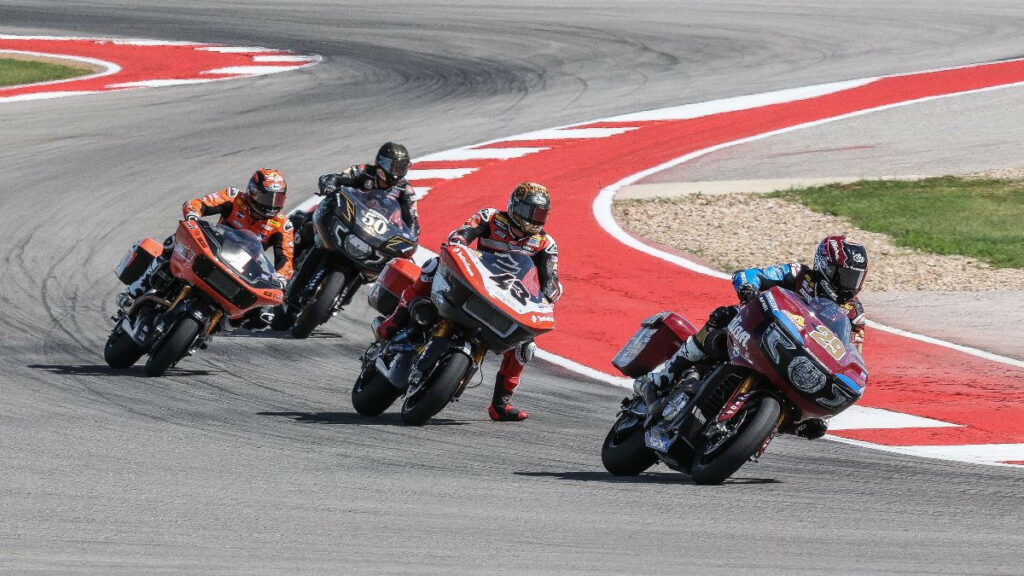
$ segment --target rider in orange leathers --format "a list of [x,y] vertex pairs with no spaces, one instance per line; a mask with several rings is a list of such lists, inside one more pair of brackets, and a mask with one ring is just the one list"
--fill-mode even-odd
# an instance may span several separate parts
[[[549,191],[543,186],[532,182],[524,182],[516,187],[512,194],[506,212],[490,208],[481,210],[470,217],[465,224],[451,233],[448,238],[449,243],[468,245],[475,240],[480,251],[497,252],[521,251],[530,254],[536,266],[543,293],[553,303],[561,297],[561,286],[557,278],[558,252],[554,239],[543,230],[550,207]],[[494,393],[488,412],[491,419],[498,421],[519,421],[528,418],[528,413],[513,407],[510,402],[526,364],[532,357],[536,347],[532,341],[505,353],[496,377]],[[402,293],[399,304],[395,311],[377,326],[376,332],[379,338],[389,338],[408,322],[410,304],[416,299],[429,296],[438,259],[434,258],[424,264],[420,278]]]
[[[265,249],[273,248],[275,266],[281,286],[293,273],[293,255],[294,233],[292,224],[285,215],[281,214],[286,198],[287,185],[282,174],[276,170],[266,168],[255,171],[245,190],[229,187],[208,195],[185,202],[182,207],[183,219],[196,220],[204,216],[220,215],[219,224],[236,229],[250,231],[259,238]],[[164,255],[155,260],[147,271],[118,298],[119,304],[122,308],[149,289],[149,279],[159,267],[169,261],[174,239],[173,235],[164,241]],[[256,309],[246,317],[246,324],[254,328],[263,328],[272,318],[272,311]]]

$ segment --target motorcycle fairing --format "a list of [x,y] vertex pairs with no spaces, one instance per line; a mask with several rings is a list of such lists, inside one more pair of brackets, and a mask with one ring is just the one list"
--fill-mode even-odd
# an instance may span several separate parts
[[822,418],[837,414],[857,401],[862,394],[867,375],[862,358],[850,341],[849,321],[831,301],[817,299],[805,304],[796,294],[779,287],[773,287],[754,302],[743,307],[728,327],[730,363],[746,367],[768,377],[783,397],[799,409],[798,421],[811,417]]
[[442,263],[450,270],[457,272],[461,280],[521,325],[540,334],[555,329],[554,308],[541,293],[536,269],[531,259],[525,254],[514,252],[496,254],[492,253],[480,253],[465,246],[454,244],[448,246],[442,253]]
[[[263,306],[277,306],[283,299],[283,291],[272,281],[273,267],[263,252],[262,245],[254,234],[218,226],[213,226],[206,222],[185,220],[180,223],[175,235],[175,245],[170,264],[172,274],[199,288],[232,318],[238,318],[253,308]],[[234,265],[229,264],[222,256],[225,251],[236,254]],[[250,257],[244,264],[238,253],[244,253]]]

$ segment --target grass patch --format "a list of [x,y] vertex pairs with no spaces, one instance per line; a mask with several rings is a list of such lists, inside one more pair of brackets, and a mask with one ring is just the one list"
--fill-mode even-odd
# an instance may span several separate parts
[[916,181],[867,181],[777,192],[772,195],[803,203],[813,210],[847,218],[860,229],[887,234],[898,244],[937,254],[969,256],[985,261],[997,268],[1024,268],[1024,180],[971,180],[950,176]]
[[0,87],[11,86],[58,80],[89,74],[91,70],[87,68],[67,66],[45,62],[29,61],[10,59],[0,57]]

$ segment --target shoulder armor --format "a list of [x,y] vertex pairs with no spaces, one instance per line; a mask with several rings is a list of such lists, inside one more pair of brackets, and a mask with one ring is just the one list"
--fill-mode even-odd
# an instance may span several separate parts
[[237,197],[239,193],[239,189],[234,187],[228,187],[227,190],[227,194],[229,198],[233,198]]

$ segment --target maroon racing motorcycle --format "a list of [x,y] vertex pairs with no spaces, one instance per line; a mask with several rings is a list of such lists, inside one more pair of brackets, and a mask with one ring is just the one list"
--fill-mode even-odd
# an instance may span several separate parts
[[[853,405],[863,394],[868,375],[862,356],[851,342],[851,326],[845,312],[831,300],[817,298],[805,303],[797,294],[775,286],[741,308],[727,329],[728,359],[709,368],[693,393],[686,393],[679,384],[668,386],[650,410],[638,394],[626,398],[602,447],[602,460],[606,469],[614,475],[637,475],[659,461],[680,472],[688,473],[697,484],[719,484],[732,475],[748,460],[757,462],[776,433],[792,433],[805,419],[830,417]],[[626,376],[638,378],[665,362],[696,330],[683,316],[666,311],[646,319],[639,330],[612,362]]]

